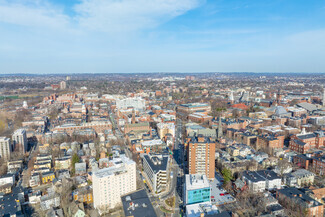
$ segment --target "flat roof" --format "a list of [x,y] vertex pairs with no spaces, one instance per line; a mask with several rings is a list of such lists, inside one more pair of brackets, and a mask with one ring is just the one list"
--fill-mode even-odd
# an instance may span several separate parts
[[151,169],[156,173],[161,170],[167,170],[168,163],[168,159],[169,159],[168,155],[154,155],[150,156],[147,154],[146,154],[143,156],[148,163]]
[[210,203],[211,202],[203,202],[205,203],[200,203],[188,205],[186,207],[186,216],[189,217],[200,217],[202,212],[203,214],[204,212],[204,216],[216,216],[219,212],[218,208]]
[[181,104],[180,106],[192,108],[193,107],[197,107],[210,106],[208,104],[204,103],[188,103],[186,104]]
[[123,155],[122,154],[120,158],[115,158],[111,161],[110,162],[114,163],[114,166],[102,169],[99,170],[93,173],[94,176],[101,178],[108,176],[114,175],[115,173],[124,172],[126,171],[125,164],[134,164],[136,163],[132,160]]
[[210,185],[208,180],[206,176],[207,175],[199,174],[186,174],[185,178],[186,190],[192,190],[206,188],[210,188]]
[[157,216],[146,192],[143,188],[141,190],[125,195],[121,197],[124,212],[125,216],[142,217],[157,217]]

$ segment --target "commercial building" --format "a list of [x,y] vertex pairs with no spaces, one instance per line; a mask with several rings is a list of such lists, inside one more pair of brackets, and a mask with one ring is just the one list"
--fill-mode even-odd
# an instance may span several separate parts
[[10,139],[5,137],[0,137],[0,157],[6,160],[9,160],[10,159],[11,149]]
[[143,123],[127,124],[124,126],[124,133],[126,134],[132,131],[136,132],[140,131],[147,132],[150,130],[150,126],[148,122],[141,122]]
[[177,111],[182,113],[189,114],[197,112],[205,112],[207,113],[211,112],[211,106],[209,104],[203,103],[190,103],[186,104],[180,104],[182,105],[178,106]]
[[185,189],[184,200],[184,205],[188,205],[206,202],[210,202],[210,194],[211,196],[210,187],[209,180],[208,180],[206,175],[194,174],[186,174],[185,177]]
[[0,216],[8,216],[22,217],[26,216],[22,213],[21,200],[23,198],[22,189],[17,187],[12,189],[13,193],[7,194],[0,198]]
[[157,155],[149,153],[150,154],[145,154],[143,157],[143,167],[144,173],[149,184],[154,192],[159,193],[166,190],[167,184],[168,175],[169,163],[169,155]]
[[213,117],[206,114],[207,113],[201,113],[198,112],[191,114],[188,116],[188,120],[199,123],[204,123],[208,122],[213,119]]
[[112,125],[110,121],[106,120],[103,121],[101,120],[97,121],[93,121],[88,123],[82,123],[81,125],[71,124],[66,124],[59,126],[55,127],[55,129],[53,130],[60,132],[64,132],[70,135],[73,135],[74,132],[78,132],[84,130],[92,129],[97,133],[104,133],[106,129],[107,130],[108,130],[112,129]]
[[137,110],[145,110],[145,100],[141,98],[126,98],[124,99],[117,99],[116,102],[116,107],[118,110],[123,109],[133,108]]
[[101,169],[93,173],[93,178],[92,176],[93,184],[93,191],[94,207],[101,212],[107,211],[107,210],[115,207],[119,204],[121,204],[121,196],[127,194],[136,190],[136,163],[128,158],[124,155],[121,155],[120,158],[115,158],[109,163],[113,166],[107,168]]
[[201,135],[197,136],[189,137],[188,142],[188,158],[189,174],[205,174],[209,179],[213,179],[215,175],[215,143],[211,141],[209,137],[205,137]]
[[144,189],[125,195],[121,198],[123,206],[124,213],[126,217],[157,217],[157,215],[153,207],[145,190]]
[[27,142],[26,130],[24,129],[17,129],[12,136],[13,145],[16,150],[18,145],[20,151],[24,154],[26,153],[28,145]]
[[216,206],[208,202],[204,202],[206,203],[194,204],[186,206],[186,217],[231,217],[231,215],[227,212],[220,213],[220,212]]

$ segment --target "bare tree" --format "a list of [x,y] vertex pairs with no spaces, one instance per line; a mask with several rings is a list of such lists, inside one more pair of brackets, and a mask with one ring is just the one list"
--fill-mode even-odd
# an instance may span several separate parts
[[282,160],[280,160],[277,165],[278,168],[281,176],[281,178],[284,174],[285,170],[291,167],[291,163],[284,159]]
[[0,176],[5,175],[7,172],[7,164],[3,158],[0,158]]

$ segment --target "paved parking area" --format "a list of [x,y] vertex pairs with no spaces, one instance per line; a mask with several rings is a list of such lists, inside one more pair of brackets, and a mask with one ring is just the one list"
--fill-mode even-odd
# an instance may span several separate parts
[[211,191],[211,203],[217,206],[218,206],[235,202],[237,200],[232,196],[227,192],[227,191],[223,189],[221,184],[219,180],[217,179],[212,180],[214,181],[210,181]]

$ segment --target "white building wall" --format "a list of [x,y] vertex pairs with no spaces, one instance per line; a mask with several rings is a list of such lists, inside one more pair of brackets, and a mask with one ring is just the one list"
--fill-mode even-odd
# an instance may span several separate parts
[[145,108],[145,100],[141,98],[124,98],[126,99],[116,100],[116,105],[117,109],[125,109],[129,107],[133,107],[135,109],[140,110],[144,110]]
[[13,143],[15,148],[17,144],[20,144],[23,150],[22,149],[23,154],[25,154],[27,150],[27,141],[26,130],[22,129],[19,129],[15,131],[12,137]]
[[0,137],[0,157],[6,160],[10,160],[11,149],[10,140],[9,138],[4,137]]
[[115,207],[121,203],[121,196],[136,190],[136,165],[134,161],[129,160],[129,163],[123,163],[123,165],[115,166],[109,168],[101,169],[94,173],[93,178],[93,189],[94,207],[100,210],[105,209],[110,209]]

